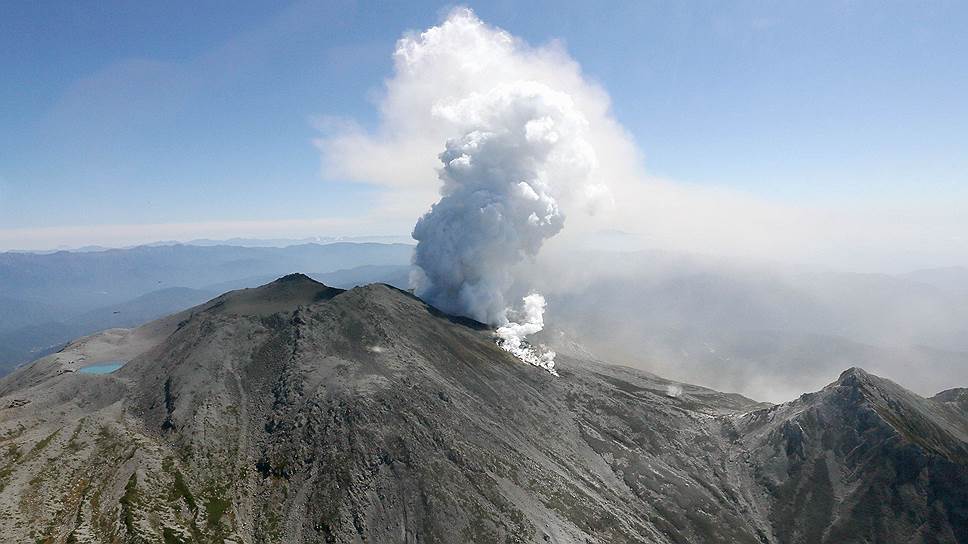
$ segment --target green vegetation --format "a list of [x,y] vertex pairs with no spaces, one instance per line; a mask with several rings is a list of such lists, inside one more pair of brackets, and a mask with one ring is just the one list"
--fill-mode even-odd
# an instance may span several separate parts
[[257,524],[256,537],[259,540],[274,542],[280,541],[281,536],[282,516],[277,512],[270,510],[264,513],[264,517],[260,519],[261,523]]
[[5,455],[7,462],[0,470],[0,492],[2,492],[6,486],[9,478],[12,474],[16,463],[19,461],[22,456],[22,452],[17,444],[10,444]]
[[95,444],[98,449],[98,455],[103,458],[115,458],[117,454],[117,450],[125,445],[118,435],[112,429],[106,425],[101,425],[95,438]]
[[41,470],[28,481],[28,484],[32,487],[36,487],[40,485],[44,481],[45,477],[45,471]]
[[165,544],[188,544],[189,541],[184,539],[170,527],[163,527],[163,539]]
[[15,429],[10,429],[8,432],[7,430],[1,438],[0,436],[0,441],[5,441],[15,439],[20,437],[27,429],[21,422]]
[[197,513],[198,509],[196,501],[189,488],[181,472],[176,469],[173,470],[174,480],[171,496],[171,500],[176,501],[180,499],[184,500],[186,504],[193,513]]
[[137,474],[133,472],[125,487],[125,492],[119,502],[122,510],[122,517],[128,535],[131,536],[135,535],[133,506],[137,498]]
[[209,527],[217,526],[220,522],[223,515],[227,511],[232,507],[232,501],[222,496],[221,490],[215,489],[214,494],[206,499],[205,506],[207,517],[207,523]]
[[81,418],[71,435],[66,446],[67,450],[73,453],[76,453],[84,448],[86,444],[77,440],[87,418]]
[[10,444],[7,449],[5,457],[9,457],[13,458],[11,462],[18,460],[21,457],[22,453],[18,444]]
[[28,454],[28,456],[32,457],[38,454],[46,448],[59,433],[62,429],[58,429],[40,441],[32,447]]

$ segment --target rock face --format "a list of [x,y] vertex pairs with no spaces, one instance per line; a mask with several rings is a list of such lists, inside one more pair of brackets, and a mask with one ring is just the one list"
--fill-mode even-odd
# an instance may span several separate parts
[[[0,536],[16,542],[518,542],[665,543],[968,542],[968,420],[947,399],[923,399],[891,383],[852,368],[824,390],[776,407],[624,368],[562,357],[558,377],[515,360],[496,346],[490,331],[480,323],[444,315],[409,294],[381,284],[341,292],[295,274],[257,289],[230,292],[202,306],[131,331],[113,331],[79,341],[0,380]],[[112,375],[88,375],[76,369],[112,357],[131,361]]]
[[939,393],[931,398],[934,400],[945,404],[967,416],[968,414],[968,388],[954,388]]
[[855,368],[845,371],[836,382],[817,393],[803,395],[796,401],[734,418],[743,448],[750,452],[753,478],[767,492],[771,506],[769,519],[780,542],[968,542],[968,428],[963,417],[943,404],[919,397],[890,382]]

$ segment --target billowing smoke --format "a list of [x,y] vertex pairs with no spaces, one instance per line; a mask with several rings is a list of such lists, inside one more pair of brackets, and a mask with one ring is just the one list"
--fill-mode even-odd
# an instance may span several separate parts
[[525,342],[527,336],[538,332],[544,328],[543,317],[546,303],[544,297],[539,294],[531,294],[523,298],[524,307],[521,313],[520,323],[512,322],[498,328],[496,332],[501,347],[525,362],[545,369],[557,376],[554,366],[555,352],[544,348],[539,351]]
[[456,102],[434,108],[464,130],[461,136],[449,140],[439,157],[443,164],[438,174],[443,183],[440,200],[418,222],[412,235],[418,242],[414,260],[421,273],[414,278],[417,294],[445,311],[465,315],[490,324],[506,323],[507,306],[503,296],[512,283],[510,268],[526,257],[534,257],[545,240],[561,231],[565,220],[556,198],[563,189],[586,182],[594,163],[594,153],[582,137],[585,123],[568,96],[537,83],[523,82],[513,85],[503,85],[483,94],[476,93]]
[[[595,179],[614,177],[616,157],[634,155],[632,144],[610,116],[607,93],[583,78],[580,67],[558,43],[534,48],[504,31],[485,24],[467,8],[455,8],[440,25],[402,37],[394,53],[394,73],[380,102],[381,126],[371,134],[351,122],[337,122],[337,134],[320,141],[328,170],[344,178],[363,180],[393,189],[380,211],[380,217],[418,214],[437,201],[415,226],[412,236],[418,241],[412,285],[418,295],[448,313],[464,315],[498,327],[511,326],[508,309],[519,304],[507,299],[513,276],[522,263],[534,258],[547,240],[559,234],[565,225],[565,213],[611,208],[611,193]],[[529,319],[527,308],[519,313],[525,330],[540,330],[540,319]],[[529,349],[521,332],[516,343],[508,337],[499,340],[507,349]],[[424,191],[441,185],[439,194]],[[419,202],[419,211],[411,212],[409,206]],[[534,284],[541,287],[545,279],[537,278]],[[573,219],[589,215],[573,213]]]
[[542,299],[539,294],[525,299],[525,324],[508,323],[508,306],[505,295],[512,283],[512,267],[529,257],[535,257],[545,240],[562,231],[565,218],[558,201],[559,195],[576,191],[596,192],[590,178],[596,163],[594,151],[585,138],[587,123],[568,95],[537,82],[517,81],[434,105],[434,112],[459,129],[460,135],[447,141],[440,159],[441,199],[417,222],[412,235],[418,242],[414,259],[417,269],[412,282],[418,295],[446,312],[463,315],[494,325],[504,325],[501,345],[528,362],[550,368],[554,354],[525,356],[524,336],[541,330]]

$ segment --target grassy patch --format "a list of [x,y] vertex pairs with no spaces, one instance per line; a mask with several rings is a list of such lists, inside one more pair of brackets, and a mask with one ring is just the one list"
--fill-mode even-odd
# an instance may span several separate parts
[[66,447],[70,452],[75,453],[82,450],[87,445],[83,442],[77,440],[85,422],[85,418],[82,418],[78,423],[67,443]]
[[169,527],[163,527],[163,539],[165,544],[188,544],[188,542],[184,539],[173,529]]
[[125,445],[121,441],[119,436],[109,427],[105,425],[101,425],[95,438],[95,446],[97,447],[99,455],[106,457],[116,457],[116,450]]
[[28,482],[31,487],[36,487],[40,485],[44,481],[45,477],[45,471],[41,470],[32,478]]
[[61,429],[58,429],[34,445],[31,449],[28,454],[29,456],[33,456],[38,454],[44,450],[53,440],[59,433]]
[[22,456],[22,452],[17,444],[9,444],[5,457],[7,459],[7,463],[2,467],[0,467],[0,493],[4,490],[8,482],[9,477],[11,476],[14,470],[15,464],[19,461]]
[[11,458],[10,463],[16,462],[22,455],[19,445],[15,444],[10,444],[7,449],[5,457]]
[[129,479],[125,487],[125,493],[119,501],[121,508],[123,521],[128,535],[133,537],[135,533],[134,524],[134,516],[133,507],[137,497],[137,476],[134,472]]
[[194,513],[198,510],[196,501],[189,488],[181,472],[176,469],[173,469],[174,481],[171,495],[171,499],[176,501],[180,499],[184,500],[190,510]]
[[[280,541],[282,532],[281,530],[282,520],[282,516],[276,512],[271,510],[265,513],[265,516],[257,529],[256,536],[257,540],[264,537],[264,540],[271,541]],[[258,529],[263,529],[264,526],[265,535],[260,535],[260,531]]]
[[218,489],[214,494],[206,499],[205,506],[207,517],[207,524],[211,527],[219,524],[224,513],[230,509],[232,505],[231,501],[222,496]]

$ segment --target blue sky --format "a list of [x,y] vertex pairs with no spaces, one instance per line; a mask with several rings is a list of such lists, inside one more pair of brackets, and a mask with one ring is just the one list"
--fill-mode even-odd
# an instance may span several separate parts
[[[440,21],[450,3],[266,2],[185,2],[145,3],[5,2],[0,11],[0,230],[114,225],[353,217],[371,208],[380,188],[322,178],[314,119],[336,115],[374,126],[382,81],[391,74],[393,45],[405,30],[421,30]],[[559,39],[587,75],[610,92],[614,115],[634,137],[650,173],[670,179],[730,189],[785,202],[820,202],[830,206],[856,202],[963,198],[968,192],[968,5],[956,2],[837,2],[631,2],[627,3],[467,2],[483,20],[537,45]]]

